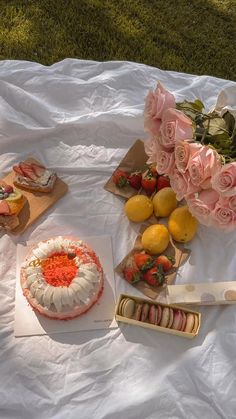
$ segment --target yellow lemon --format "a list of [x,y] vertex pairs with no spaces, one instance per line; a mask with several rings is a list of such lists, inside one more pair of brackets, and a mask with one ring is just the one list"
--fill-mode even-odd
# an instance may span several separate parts
[[168,230],[164,225],[160,224],[155,224],[150,226],[143,232],[141,240],[143,248],[152,254],[156,254],[161,253],[165,251],[169,243],[169,239],[170,239]]
[[158,217],[168,217],[171,213],[177,206],[177,202],[176,195],[172,188],[170,187],[165,187],[159,191],[154,195],[153,200],[154,214]]
[[189,210],[187,206],[181,206],[183,207],[176,208],[171,214],[168,221],[168,228],[170,233],[174,240],[185,243],[190,241],[196,233],[197,227],[197,221],[192,215]]
[[125,212],[129,220],[135,222],[142,222],[146,220],[152,215],[153,211],[153,206],[152,202],[147,196],[143,195],[136,195],[128,199],[128,200],[125,205]]

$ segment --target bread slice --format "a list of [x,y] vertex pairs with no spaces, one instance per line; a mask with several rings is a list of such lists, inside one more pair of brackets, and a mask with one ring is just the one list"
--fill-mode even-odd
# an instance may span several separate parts
[[26,160],[13,167],[15,174],[14,185],[20,188],[33,191],[38,192],[50,193],[53,189],[57,177],[56,173],[47,169],[39,163],[37,163]]

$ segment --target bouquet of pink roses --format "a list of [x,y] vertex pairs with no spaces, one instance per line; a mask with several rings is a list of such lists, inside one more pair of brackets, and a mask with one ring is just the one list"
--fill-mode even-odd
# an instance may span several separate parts
[[147,95],[144,114],[144,128],[151,135],[145,143],[145,152],[149,156],[148,163],[155,163],[158,173],[168,175],[170,179],[171,186],[175,192],[178,200],[185,199],[190,211],[198,220],[202,224],[219,228],[230,232],[236,225],[236,160],[236,126],[234,117],[228,112],[222,117],[215,111],[208,113],[203,112],[204,106],[200,100],[189,102],[176,103],[173,94],[166,90],[159,82],[156,88]]

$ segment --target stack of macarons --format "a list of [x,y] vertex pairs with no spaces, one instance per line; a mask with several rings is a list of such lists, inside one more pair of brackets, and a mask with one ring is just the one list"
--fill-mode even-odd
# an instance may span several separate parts
[[195,334],[197,331],[199,323],[198,315],[194,313],[185,311],[183,309],[173,308],[169,306],[161,304],[153,304],[146,302],[135,301],[133,298],[125,297],[121,299],[118,310],[118,314],[121,316],[142,322],[145,322],[165,328],[172,329],[178,331]]

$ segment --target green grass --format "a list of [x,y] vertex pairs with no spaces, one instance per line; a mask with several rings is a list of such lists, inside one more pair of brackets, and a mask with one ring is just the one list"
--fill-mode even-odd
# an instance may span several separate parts
[[114,60],[126,60],[140,62],[167,70],[172,70],[196,74],[206,74],[233,80],[236,78],[236,0],[53,0],[0,0],[0,59],[16,59],[36,61],[48,65],[68,57],[101,61]]

